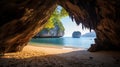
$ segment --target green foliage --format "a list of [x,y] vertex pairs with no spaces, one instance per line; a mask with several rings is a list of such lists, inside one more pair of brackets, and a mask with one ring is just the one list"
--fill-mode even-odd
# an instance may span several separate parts
[[68,14],[64,8],[62,8],[60,12],[60,18],[62,18],[68,16]]
[[45,25],[44,29],[45,28],[49,28],[48,29],[54,28],[53,17],[51,17]]
[[44,28],[45,28],[49,29],[54,28],[54,27],[56,24],[61,28],[59,29],[64,30],[64,28],[60,20],[62,18],[68,16],[68,14],[64,8],[58,8],[60,7],[56,8],[55,10],[46,24]]

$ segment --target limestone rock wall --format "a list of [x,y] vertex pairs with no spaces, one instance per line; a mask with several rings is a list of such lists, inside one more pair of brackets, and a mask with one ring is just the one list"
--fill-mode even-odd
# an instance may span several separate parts
[[75,20],[77,24],[81,23],[83,24],[83,28],[86,27],[95,30],[97,37],[95,40],[96,44],[92,45],[89,51],[93,51],[105,49],[120,49],[120,19],[119,21],[120,15],[120,8],[119,10],[120,4],[120,0],[9,0],[0,0],[0,53],[16,51],[18,51],[22,50],[22,49],[33,36],[41,30],[55,8],[57,3],[63,7],[67,10],[71,18]]
[[28,41],[37,33],[42,29],[45,23],[52,13],[53,11],[56,7],[56,1],[54,0],[55,1],[45,0],[10,0],[12,1],[6,0],[1,0],[0,3],[0,9],[1,7],[0,14],[0,21],[1,19],[0,24],[0,53],[9,52],[19,51],[23,49],[22,48],[26,45],[27,45]]
[[95,29],[97,36],[97,38],[95,40],[96,44],[92,45],[90,49],[88,50],[90,51],[105,50],[120,50],[120,18],[119,20],[120,16],[120,8],[119,10],[120,5],[120,1],[116,0],[117,1],[109,1],[109,0],[107,1],[97,0],[97,7],[98,5],[97,10],[97,12],[100,18],[100,20],[96,28]]
[[[50,38],[54,37],[52,38],[62,37],[64,34],[64,30],[61,30],[60,27],[61,26],[55,25],[54,28],[49,29],[45,28],[42,29],[38,34],[33,37],[36,38],[47,38],[52,37]],[[62,25],[62,27],[63,27],[63,26]]]

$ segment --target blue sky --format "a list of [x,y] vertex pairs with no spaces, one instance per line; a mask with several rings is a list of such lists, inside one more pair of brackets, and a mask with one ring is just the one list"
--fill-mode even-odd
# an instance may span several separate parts
[[[76,31],[80,31],[82,36],[84,34],[90,32],[89,29],[82,29],[82,25],[80,23],[79,27],[75,22],[74,20],[73,22],[69,16],[66,17],[62,18],[61,21],[65,29],[65,33],[64,37],[71,37],[73,32]],[[59,6],[58,5],[57,10],[61,10],[61,8],[63,7]]]
[[80,31],[82,35],[86,33],[90,32],[89,29],[82,29],[82,25],[80,23],[79,27],[75,22],[72,22],[71,18],[67,16],[67,17],[62,18],[61,21],[65,29],[65,33],[64,37],[71,37],[73,32],[76,31]]

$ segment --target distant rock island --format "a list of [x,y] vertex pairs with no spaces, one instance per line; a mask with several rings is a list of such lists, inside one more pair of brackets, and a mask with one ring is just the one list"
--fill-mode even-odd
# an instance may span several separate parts
[[58,38],[63,36],[64,34],[64,28],[62,24],[60,23],[62,22],[54,22],[54,27],[52,28],[45,28],[41,31],[35,36],[32,38]]
[[81,34],[82,33],[78,31],[74,31],[72,34],[72,37],[75,38],[80,38]]
[[59,31],[59,26],[55,26],[53,29],[47,30],[49,29],[44,29],[35,36],[37,38],[55,38],[62,37],[64,35],[64,31],[60,30]]
[[81,36],[83,37],[96,37],[96,33],[94,32],[89,32],[91,33],[87,33],[83,35]]

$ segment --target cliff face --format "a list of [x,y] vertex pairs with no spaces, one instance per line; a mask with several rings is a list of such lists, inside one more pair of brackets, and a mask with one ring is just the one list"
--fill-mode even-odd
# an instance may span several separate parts
[[[60,26],[56,25],[55,24],[54,28],[49,29],[45,28],[39,32],[36,36],[34,36],[35,38],[44,37],[42,38],[49,37],[62,37],[64,34],[64,30],[61,29]],[[63,27],[63,26],[62,25],[62,27]]]
[[17,51],[21,51],[24,46],[27,45],[28,41],[42,29],[44,24],[45,24],[56,7],[56,3],[55,1],[41,0],[25,0],[27,1],[21,0],[11,0],[13,1],[5,0],[1,0],[0,3],[0,9],[1,7],[0,14],[0,21],[1,19],[0,28],[0,53],[11,52]]
[[99,16],[101,17],[98,24],[97,25],[95,29],[95,30],[97,37],[95,40],[95,43],[97,44],[92,45],[90,49],[89,49],[90,51],[103,50],[120,50],[120,18],[119,20],[120,16],[120,9],[117,7],[120,7],[120,1],[116,0],[117,1],[101,1],[97,0],[98,9],[97,13],[98,11],[98,16]]
[[46,37],[62,37],[64,34],[64,30],[65,30],[63,25],[60,19],[64,17],[68,16],[68,14],[65,10],[65,9],[59,6],[57,6],[57,7],[54,11],[45,25],[43,29],[44,30],[42,30],[35,36],[34,37],[34,38],[38,37],[36,38],[43,37],[43,38]]
[[72,37],[75,38],[80,38],[81,34],[82,33],[78,31],[74,31],[72,34]]
[[120,9],[119,10],[120,4],[120,0],[10,0],[12,1],[6,0],[1,0],[0,3],[0,43],[0,53],[16,51],[20,51],[26,45],[28,41],[42,29],[44,25],[45,24],[56,7],[56,5],[57,3],[66,9],[69,14],[71,18],[75,20],[77,24],[82,23],[83,25],[83,27],[88,27],[86,28],[94,29],[96,33],[97,37],[95,40],[96,44],[92,45],[89,51],[93,51],[105,49],[120,49]]

